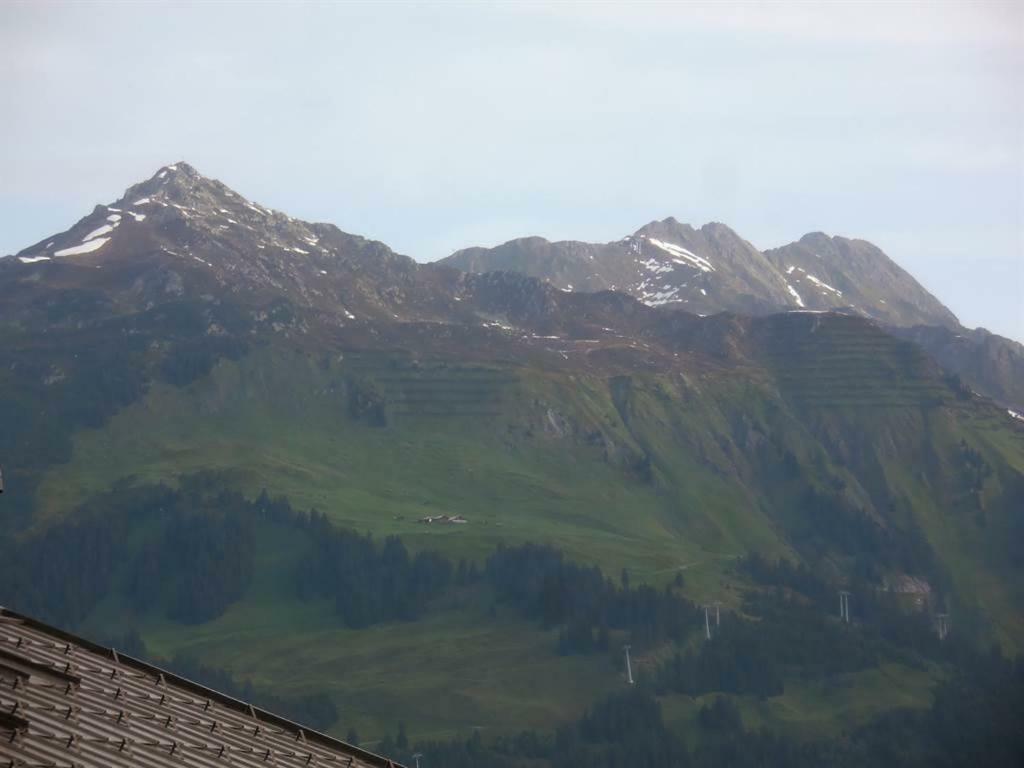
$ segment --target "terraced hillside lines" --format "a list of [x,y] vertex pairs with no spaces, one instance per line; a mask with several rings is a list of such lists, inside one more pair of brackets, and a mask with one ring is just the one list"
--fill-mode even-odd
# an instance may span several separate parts
[[[122,481],[174,483],[177,477],[205,469],[223,472],[227,483],[252,496],[265,486],[271,494],[285,494],[300,508],[316,507],[342,525],[380,535],[401,534],[413,548],[438,548],[455,557],[478,557],[500,541],[550,541],[584,560],[602,562],[613,572],[625,566],[654,571],[694,559],[700,545],[680,538],[671,505],[655,488],[629,476],[617,459],[607,460],[600,440],[589,443],[581,428],[615,412],[598,383],[535,371],[518,370],[516,380],[495,377],[487,367],[466,367],[475,391],[503,390],[497,413],[443,418],[409,409],[381,423],[352,412],[348,390],[352,379],[373,384],[373,379],[346,368],[347,359],[329,364],[286,350],[265,348],[235,362],[220,362],[209,375],[182,389],[159,385],[100,428],[77,433],[70,463],[53,466],[43,478],[37,502],[42,514],[52,519],[73,509],[78,501]],[[427,526],[416,521],[437,514],[462,514],[470,523],[462,526]],[[621,427],[606,426],[619,451],[627,450]],[[390,364],[380,359],[363,371],[386,369]],[[395,367],[397,381],[408,377],[403,362]]]
[[862,321],[841,317],[802,317],[795,321],[788,318],[779,322],[811,324],[811,333],[778,334],[764,350],[764,356],[775,371],[783,394],[799,403],[816,407],[899,408],[935,407],[951,403],[951,393],[938,377],[938,371],[915,345],[898,341],[875,329],[864,329]]
[[500,413],[507,390],[516,384],[516,377],[509,371],[491,367],[451,364],[439,361],[419,361],[408,355],[364,351],[345,355],[342,370],[353,376],[358,381],[365,381],[380,387],[388,416],[433,417],[444,419],[455,418],[497,417]]

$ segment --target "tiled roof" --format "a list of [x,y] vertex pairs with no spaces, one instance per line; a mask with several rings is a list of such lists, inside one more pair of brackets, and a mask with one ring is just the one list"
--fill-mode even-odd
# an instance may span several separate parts
[[398,764],[147,664],[0,607],[0,768],[186,768],[338,766],[357,768],[401,768]]

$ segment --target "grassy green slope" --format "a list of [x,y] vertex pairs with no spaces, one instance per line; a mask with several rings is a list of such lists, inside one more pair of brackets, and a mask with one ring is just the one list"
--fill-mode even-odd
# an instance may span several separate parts
[[[745,513],[750,506],[745,491],[728,477],[707,471],[708,462],[722,462],[721,450],[701,421],[709,412],[672,414],[674,401],[642,393],[633,397],[636,409],[644,409],[642,429],[626,427],[603,380],[557,378],[534,371],[506,372],[499,394],[487,412],[435,411],[436,403],[408,404],[401,391],[389,392],[389,425],[381,428],[351,417],[346,391],[347,376],[366,375],[365,364],[335,363],[327,367],[302,355],[264,350],[238,363],[222,362],[210,376],[182,389],[157,384],[144,400],[124,410],[103,428],[77,434],[72,462],[54,468],[40,485],[39,506],[41,518],[67,512],[77,501],[127,476],[142,481],[167,481],[203,469],[224,469],[244,491],[286,494],[299,507],[316,507],[340,524],[377,534],[399,534],[412,546],[438,549],[455,556],[481,556],[498,541],[546,540],[613,573],[626,566],[641,576],[670,573],[676,567],[713,566],[751,548],[774,552],[786,551],[767,519]],[[406,368],[406,382],[383,384],[392,389],[447,388],[448,370],[433,384],[431,371]],[[646,450],[657,454],[655,473],[666,483],[646,479],[630,468]],[[462,526],[428,526],[416,521],[429,514],[464,514],[471,522]],[[672,419],[678,422],[670,431],[661,427]],[[648,443],[639,447],[635,433]]]
[[[881,702],[892,708],[923,709],[931,704],[933,687],[942,674],[941,670],[888,663],[874,669],[814,681],[788,680],[784,695],[763,699],[749,695],[732,697],[739,709],[746,727],[754,729],[763,728],[805,739],[836,738],[866,724],[879,712]],[[707,694],[695,697],[672,695],[665,697],[662,702],[666,721],[676,723],[683,734],[692,742],[700,738],[700,731],[696,724],[698,711],[722,694]]]
[[109,598],[94,611],[83,630],[104,637],[130,628],[139,631],[151,653],[168,658],[182,652],[284,696],[328,692],[340,710],[339,736],[353,726],[365,739],[379,738],[404,718],[421,734],[445,738],[479,727],[500,731],[529,727],[539,729],[580,716],[586,704],[621,684],[621,676],[605,657],[561,657],[554,654],[555,631],[543,631],[510,613],[490,614],[477,593],[453,594],[416,623],[387,623],[359,630],[344,628],[328,600],[296,601],[291,585],[293,568],[308,554],[308,544],[296,530],[263,523],[258,527],[257,544],[261,566],[244,597],[215,620],[196,627],[167,620],[156,605],[139,614],[118,597]]
[[[505,609],[492,614],[484,595],[472,588],[444,597],[419,622],[382,624],[356,631],[342,626],[328,600],[296,601],[291,585],[293,569],[308,552],[308,541],[295,529],[262,522],[256,528],[260,568],[245,595],[217,619],[199,626],[186,626],[166,619],[157,604],[138,612],[118,597],[108,597],[88,619],[82,631],[104,638],[132,628],[142,635],[150,651],[165,658],[181,652],[230,671],[284,697],[327,691],[338,707],[341,716],[334,730],[342,737],[352,727],[369,743],[393,731],[397,720],[405,720],[417,738],[452,738],[481,727],[486,734],[508,734],[527,728],[543,730],[578,717],[591,702],[625,685],[622,672],[607,655],[559,656],[554,652],[556,630],[543,630]],[[750,696],[736,697],[747,725],[763,725],[808,738],[863,724],[884,700],[894,706],[927,707],[935,671],[890,664],[826,681],[788,680],[785,694],[762,700]],[[694,735],[697,713],[713,696],[690,697],[671,695],[664,698],[668,718],[681,729]],[[657,661],[642,655],[633,660],[640,675]],[[893,698],[891,685],[900,690]]]
[[[819,323],[811,317],[813,332],[790,339],[778,333],[762,355],[779,381],[780,394],[806,430],[810,443],[820,448],[847,485],[847,492],[861,507],[891,524],[912,525],[920,530],[953,580],[955,609],[966,622],[985,626],[977,635],[993,637],[1012,650],[1024,644],[1024,586],[1011,562],[1024,500],[1024,431],[995,406],[977,401],[938,375],[933,364],[915,345],[897,341],[877,330],[867,333],[852,322]],[[973,460],[984,470],[979,475],[969,466]]]
[[[899,346],[851,347],[822,335],[838,357],[817,350],[769,350],[768,375],[694,378],[668,374],[608,378],[516,367],[413,362],[406,355],[350,355],[327,361],[282,348],[266,347],[238,361],[222,361],[206,376],[181,389],[160,384],[100,428],[77,433],[71,462],[51,468],[40,484],[37,507],[42,521],[65,514],[82,499],[123,479],[166,482],[199,470],[224,470],[229,481],[252,496],[264,487],[301,508],[317,507],[338,523],[377,535],[398,534],[413,548],[437,549],[455,557],[483,558],[498,542],[546,541],[613,574],[628,567],[634,578],[661,583],[683,569],[689,597],[737,605],[740,589],[729,564],[748,550],[796,558],[789,532],[793,505],[809,489],[840,489],[847,502],[882,520],[918,526],[953,577],[959,609],[987,621],[987,632],[1012,647],[1024,637],[1019,586],[1006,575],[1005,534],[1024,467],[1024,437],[992,411],[962,403]],[[298,694],[328,686],[343,710],[343,725],[377,737],[404,715],[421,735],[446,735],[478,724],[493,729],[545,726],[573,715],[620,680],[605,657],[555,657],[552,636],[511,616],[492,617],[470,601],[447,604],[416,624],[379,626],[357,632],[340,628],[326,606],[294,603],[284,585],[288,563],[303,554],[276,540],[246,598],[209,625],[188,628],[105,603],[90,620],[91,627],[136,626],[158,654],[188,649],[244,675]],[[895,676],[906,685],[908,704],[925,706],[932,675],[901,669],[852,675],[841,691],[795,685],[775,701],[743,705],[748,720],[801,729],[866,714]],[[966,440],[992,468],[979,495],[966,493],[960,440]],[[383,427],[352,402],[365,390],[379,396],[387,422]],[[466,515],[467,525],[425,525],[418,518],[444,513]],[[669,703],[682,721],[692,720],[694,703]],[[974,506],[979,497],[985,513],[982,526]]]

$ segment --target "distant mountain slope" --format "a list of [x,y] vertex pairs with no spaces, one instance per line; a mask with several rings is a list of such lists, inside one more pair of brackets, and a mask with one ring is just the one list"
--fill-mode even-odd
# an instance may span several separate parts
[[395,254],[386,245],[342,232],[333,225],[302,222],[249,201],[220,182],[205,177],[184,162],[161,168],[153,177],[128,189],[122,197],[108,205],[100,205],[68,230],[45,239],[0,263],[15,279],[30,267],[40,287],[60,283],[79,290],[98,290],[124,308],[221,291],[253,304],[281,298],[343,318],[390,316],[417,267],[411,258]]
[[701,315],[725,311],[762,314],[793,309],[853,311],[891,325],[937,325],[958,329],[956,317],[878,248],[867,242],[811,233],[794,243],[762,253],[722,223],[709,223],[697,229],[671,218],[650,223],[621,240],[601,245],[572,241],[554,243],[535,237],[514,240],[491,249],[469,247],[441,261],[468,272],[513,271],[544,279],[565,290],[621,290],[652,306],[676,305]]
[[978,391],[1024,414],[1024,345],[981,328],[957,330],[939,326],[920,326],[904,327],[888,326],[891,333],[916,342],[946,369],[955,372]]
[[[179,485],[183,477],[206,472],[215,482],[250,496],[287,494],[302,510],[314,507],[339,525],[478,564],[501,543],[550,542],[575,559],[659,588],[684,571],[687,596],[739,609],[750,582],[733,568],[738,557],[754,551],[803,563],[838,585],[860,580],[880,590],[908,580],[929,590],[922,612],[949,610],[963,635],[1024,647],[1020,552],[1024,549],[1024,424],[947,375],[918,345],[886,333],[875,320],[836,312],[727,313],[702,318],[671,302],[653,307],[624,292],[569,290],[508,270],[472,275],[445,264],[421,265],[374,241],[267,210],[183,164],[169,166],[64,231],[0,262],[0,451],[6,484],[3,536],[74,536],[73,518],[84,502],[145,484]],[[323,640],[334,618],[319,605],[299,612],[286,590],[290,572],[270,557],[256,562],[253,589],[210,624],[190,625],[101,601],[86,619],[96,627],[137,620],[149,639],[215,649],[229,666],[256,615],[262,630],[248,654],[286,657],[301,646],[313,686],[357,666],[369,691],[396,669],[390,652],[352,661],[354,630]],[[773,263],[720,224],[694,230],[667,220],[603,250],[535,243],[537,258],[553,252],[572,266],[628,254],[637,290],[663,291],[662,277],[679,279],[678,292],[710,313],[716,295],[738,303],[789,292]],[[510,699],[483,695],[496,687],[459,673],[462,638],[474,637],[487,617],[452,606],[421,633],[384,628],[402,654],[449,653],[441,681],[401,674],[420,694],[415,712],[385,695],[372,702],[381,733],[385,717],[426,717],[442,732],[491,707],[477,722],[495,728],[526,709],[545,724],[588,705],[573,683],[518,686]],[[502,681],[522,679],[551,644],[535,633],[531,652],[478,656],[475,669],[500,669]],[[299,559],[302,555],[269,534],[259,550]],[[425,525],[421,518],[462,515],[465,525]],[[608,666],[604,658],[570,678],[590,679]],[[553,713],[545,705],[556,687],[566,706]],[[455,701],[449,710],[435,706],[441,693]],[[551,650],[544,671],[563,664]]]
[[621,240],[603,244],[568,241],[552,243],[538,237],[522,238],[491,248],[474,247],[458,251],[440,262],[469,272],[512,271],[546,280],[560,289],[578,291],[619,290],[653,307],[678,307],[704,316],[726,311],[758,315],[797,310],[854,313],[871,318],[902,337],[912,339],[973,388],[1008,407],[1024,412],[1024,385],[1020,374],[1024,363],[1021,345],[978,328],[973,332],[962,327],[954,314],[881,250],[867,241],[810,233],[791,244],[761,252],[723,224],[711,223],[696,229],[670,218],[650,223]]
[[650,306],[676,305],[698,314],[732,311],[763,314],[788,305],[786,285],[769,262],[752,246],[725,225],[712,222],[697,230],[670,218],[660,222],[653,222],[619,241],[605,244],[593,244],[574,241],[551,242],[535,237],[514,240],[491,249],[471,248],[454,254],[441,262],[469,272],[512,271],[543,279],[562,289],[579,291],[618,290],[634,296]]
[[926,325],[959,328],[958,319],[910,275],[878,248],[867,241],[828,236],[822,233],[809,233],[795,243],[766,251],[764,255],[785,278],[792,289],[793,300],[808,309],[832,309],[849,307],[860,313],[886,324],[898,326]]

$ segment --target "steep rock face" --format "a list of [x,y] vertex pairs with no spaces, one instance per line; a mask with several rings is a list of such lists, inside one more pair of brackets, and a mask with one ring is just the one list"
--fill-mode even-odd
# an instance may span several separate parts
[[888,324],[899,326],[930,325],[959,328],[957,318],[910,275],[878,248],[867,241],[829,236],[821,232],[807,234],[795,243],[766,251],[764,255],[785,278],[792,297],[801,306],[815,310],[846,308]]
[[[1015,410],[1024,411],[1020,345],[985,332],[963,330],[949,311],[879,249],[867,242],[815,233],[763,254],[722,223],[709,223],[697,229],[670,218],[649,223],[630,236],[605,244],[523,238],[492,249],[470,248],[436,264],[419,265],[378,242],[343,232],[330,224],[304,222],[254,203],[217,180],[206,178],[184,162],[163,167],[110,204],[100,205],[71,227],[0,262],[0,294],[8,324],[30,328],[44,324],[80,324],[177,301],[230,301],[254,309],[256,321],[281,329],[317,325],[339,330],[355,323],[405,321],[529,326],[524,338],[550,335],[553,329],[581,336],[636,332],[634,318],[644,314],[629,301],[570,299],[568,294],[617,290],[650,307],[683,309],[702,316],[728,311],[754,315],[793,310],[854,312],[872,318],[917,343],[976,390]],[[284,301],[310,315],[284,323],[272,308]],[[512,276],[515,272],[553,284],[561,298]],[[506,277],[478,281],[459,272],[505,272]],[[518,294],[533,296],[532,302],[514,308],[511,303]]]
[[224,292],[253,303],[282,298],[348,318],[391,315],[415,278],[417,267],[413,259],[393,253],[386,245],[342,232],[333,225],[303,222],[249,201],[220,182],[205,177],[184,162],[163,167],[149,179],[128,189],[121,199],[99,206],[69,229],[37,243],[0,263],[20,278],[29,267],[38,283],[51,285],[62,281],[103,290],[128,306],[148,306],[172,294],[181,297]]
[[462,271],[479,273],[495,271],[516,272],[543,279],[564,290],[594,291],[612,289],[628,281],[627,249],[622,243],[592,244],[575,241],[552,242],[539,237],[528,237],[507,242],[492,249],[475,247],[461,250],[443,262]]
[[958,333],[946,327],[920,326],[905,328],[889,326],[889,332],[917,343],[945,368],[956,373],[973,388],[1020,413],[1024,413],[1024,345],[980,328],[972,330],[963,329]]
[[720,222],[707,224],[697,229],[671,218],[650,223],[621,240],[600,245],[574,241],[552,243],[537,237],[514,240],[494,248],[468,248],[440,262],[471,272],[513,271],[548,281],[565,291],[615,290],[629,294],[650,307],[679,308],[701,315],[729,312],[757,315],[794,311],[856,314],[875,320],[895,334],[916,341],[944,367],[979,392],[1016,411],[1024,411],[1024,393],[1021,345],[983,330],[963,329],[954,314],[878,247],[866,241],[809,232],[798,241],[763,253]]
[[469,272],[512,271],[543,279],[566,291],[616,290],[632,295],[650,306],[676,305],[694,313],[707,315],[723,311],[737,311],[763,314],[787,306],[788,299],[785,284],[775,272],[773,266],[751,245],[722,223],[711,223],[697,229],[670,218],[645,225],[634,234],[612,243],[596,244],[573,241],[552,242],[536,237],[514,240],[491,249],[471,248],[457,252],[441,262]]
[[549,281],[563,290],[620,290],[652,306],[674,305],[704,315],[723,311],[759,314],[802,309],[813,311],[836,310],[861,314],[894,326],[933,325],[959,329],[956,317],[904,270],[872,243],[811,232],[796,243],[762,252],[722,223],[709,223],[698,229],[670,218],[649,223],[624,239],[603,245],[572,241],[552,243],[537,237],[517,239],[491,249],[475,247],[457,252],[442,262],[469,272],[514,271]]
[[722,223],[709,223],[697,229],[669,218],[642,227],[631,239],[641,250],[645,259],[655,258],[656,265],[652,266],[642,259],[640,263],[647,268],[648,275],[637,288],[639,299],[649,303],[679,303],[688,310],[703,314],[730,311],[752,314],[764,314],[789,305],[785,284],[759,251]]

